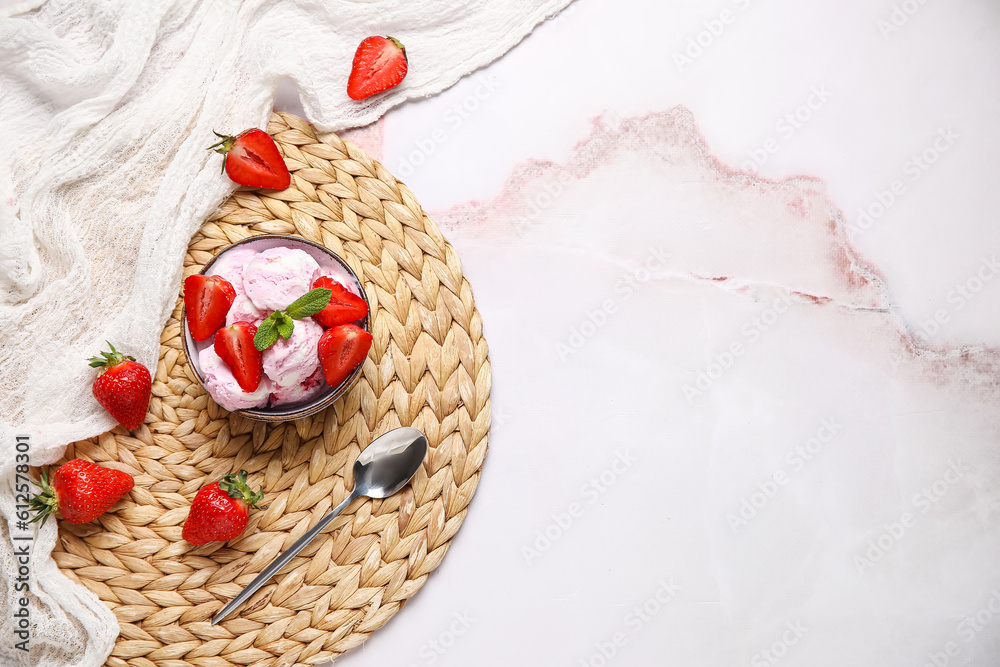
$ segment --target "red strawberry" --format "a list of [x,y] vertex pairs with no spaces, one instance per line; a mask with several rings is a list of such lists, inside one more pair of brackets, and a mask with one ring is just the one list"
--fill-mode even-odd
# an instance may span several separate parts
[[286,189],[290,183],[290,175],[286,165],[273,140],[267,133],[260,129],[252,128],[232,137],[214,132],[222,140],[208,148],[224,155],[223,167],[229,177],[238,184],[258,188],[281,190]]
[[370,333],[352,324],[341,324],[325,331],[318,343],[318,353],[326,382],[332,387],[337,387],[364,361],[371,346],[373,338]]
[[184,280],[184,294],[185,312],[189,330],[194,341],[203,341],[211,337],[225,322],[226,316],[236,297],[236,292],[231,283],[219,276],[210,276],[194,274]]
[[237,474],[228,474],[218,482],[214,482],[201,488],[192,503],[189,515],[183,526],[182,537],[191,544],[197,546],[214,541],[224,541],[236,538],[243,533],[248,523],[249,507],[260,509],[257,504],[262,498],[261,490],[255,492],[247,486],[248,473],[243,469]]
[[361,100],[394,87],[400,83],[407,73],[408,64],[405,47],[394,37],[371,36],[362,41],[355,54],[347,88],[348,96],[355,100]]
[[351,292],[338,282],[330,277],[320,276],[312,285],[312,289],[321,288],[330,289],[332,293],[329,303],[323,310],[313,316],[314,320],[327,328],[346,323],[354,322],[365,317],[369,311],[369,306],[365,300]]
[[259,387],[262,377],[262,353],[254,346],[254,337],[258,329],[254,324],[240,321],[219,330],[214,341],[214,350],[227,365],[242,389],[247,392],[253,392]]
[[91,357],[89,366],[97,368],[104,367],[103,371],[95,380],[92,387],[93,394],[97,400],[121,425],[130,430],[138,429],[144,421],[151,396],[151,377],[147,367],[135,361],[134,357],[121,354],[108,342],[111,352],[101,352],[101,357]]
[[50,487],[46,470],[42,469],[41,482],[33,482],[41,488],[41,492],[29,500],[30,508],[38,513],[30,522],[41,520],[43,526],[49,515],[60,510],[64,520],[70,523],[79,524],[91,522],[106,511],[134,487],[134,480],[129,474],[79,459],[73,459],[57,469]]

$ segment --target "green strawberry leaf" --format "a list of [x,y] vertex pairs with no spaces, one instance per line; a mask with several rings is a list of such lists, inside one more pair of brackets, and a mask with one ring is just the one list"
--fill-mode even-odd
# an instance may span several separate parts
[[254,338],[254,346],[260,351],[264,351],[273,345],[278,340],[278,332],[275,321],[274,312],[268,318],[264,320],[258,328]]
[[99,357],[92,357],[87,360],[90,366],[95,368],[104,367],[112,367],[120,363],[125,360],[135,360],[133,356],[123,354],[117,351],[113,345],[108,341],[105,343],[110,347],[111,352],[102,351]]
[[296,300],[286,308],[287,315],[294,319],[303,319],[316,314],[323,310],[328,304],[332,296],[332,290],[325,288],[315,288]]
[[276,322],[277,333],[286,340],[288,340],[292,334],[294,327],[294,320],[286,314]]

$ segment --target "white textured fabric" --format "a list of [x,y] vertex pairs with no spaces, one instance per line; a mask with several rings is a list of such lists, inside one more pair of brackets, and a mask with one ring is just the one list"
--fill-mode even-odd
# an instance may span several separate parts
[[[363,126],[406,99],[434,94],[507,51],[539,22],[565,6],[570,0],[514,0],[502,3],[479,0],[297,0],[52,0],[23,3],[0,10],[0,335],[0,511],[5,519],[0,522],[0,664],[54,667],[102,665],[118,632],[115,618],[94,594],[64,578],[49,555],[57,537],[54,520],[39,531],[32,546],[29,602],[33,632],[29,654],[12,648],[13,614],[22,593],[14,591],[17,568],[10,535],[32,535],[16,527],[13,485],[16,434],[30,435],[32,466],[56,461],[67,443],[99,434],[115,425],[89,392],[94,373],[84,362],[110,340],[155,370],[159,336],[179,289],[184,253],[190,236],[236,186],[219,173],[221,157],[204,149],[214,141],[213,129],[229,134],[266,123],[277,82],[287,76],[297,83],[307,117],[323,130]],[[346,96],[346,82],[356,45],[369,34],[391,34],[406,44],[411,70],[398,89],[358,104]]]

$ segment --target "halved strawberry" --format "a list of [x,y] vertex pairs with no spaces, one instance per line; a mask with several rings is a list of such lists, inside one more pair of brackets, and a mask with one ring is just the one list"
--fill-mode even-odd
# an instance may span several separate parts
[[368,314],[369,308],[367,302],[359,296],[351,292],[341,284],[332,278],[322,275],[313,282],[312,288],[323,288],[330,289],[332,293],[329,303],[323,310],[312,316],[315,321],[327,328],[342,324],[354,322],[363,318]]
[[208,276],[197,274],[184,279],[184,301],[188,326],[194,340],[199,341],[208,340],[225,322],[226,316],[236,297],[235,289],[228,281],[218,276]]
[[261,382],[263,370],[262,365],[262,353],[254,346],[254,337],[258,329],[254,324],[240,321],[218,330],[214,343],[214,349],[216,353],[226,364],[242,389],[247,392],[252,392],[257,390]]
[[394,37],[371,36],[363,40],[359,46],[354,57],[347,90],[349,97],[355,100],[361,100],[394,87],[402,81],[407,72],[408,62],[404,46]]
[[327,384],[333,387],[337,387],[364,361],[371,346],[373,338],[370,333],[352,324],[342,324],[326,330],[318,342],[318,354]]
[[251,128],[235,136],[231,136],[215,133],[222,140],[208,148],[225,155],[223,166],[228,176],[234,181],[242,185],[259,188],[278,190],[286,189],[290,183],[290,173],[272,138],[261,129]]

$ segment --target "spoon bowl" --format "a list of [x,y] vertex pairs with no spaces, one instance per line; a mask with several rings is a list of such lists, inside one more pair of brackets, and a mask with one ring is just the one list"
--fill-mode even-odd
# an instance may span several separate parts
[[383,499],[396,493],[410,480],[420,466],[426,455],[428,444],[425,436],[417,428],[403,427],[393,430],[376,439],[371,445],[361,452],[353,468],[355,490],[359,496]]
[[321,532],[356,498],[363,497],[382,499],[393,495],[407,484],[419,468],[426,455],[428,447],[427,439],[417,428],[404,427],[392,430],[382,435],[361,452],[353,468],[355,487],[342,502],[267,566],[262,572],[221,609],[211,621],[212,625],[217,624],[265,584]]

